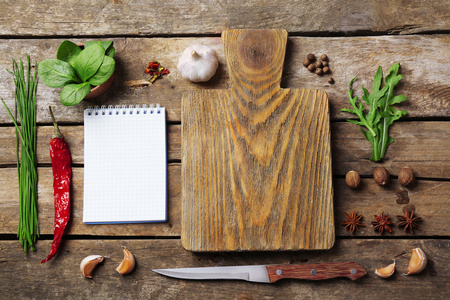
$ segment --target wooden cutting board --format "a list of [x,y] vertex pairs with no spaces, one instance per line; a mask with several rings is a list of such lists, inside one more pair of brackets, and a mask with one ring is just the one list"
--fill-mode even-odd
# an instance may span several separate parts
[[281,89],[280,85],[287,40],[287,30],[228,30],[221,33],[230,79],[230,88],[226,90],[204,90],[190,91],[183,95],[182,106],[182,243],[185,249],[193,251],[226,251],[328,249],[334,244],[333,198],[328,97],[324,91],[309,89]]

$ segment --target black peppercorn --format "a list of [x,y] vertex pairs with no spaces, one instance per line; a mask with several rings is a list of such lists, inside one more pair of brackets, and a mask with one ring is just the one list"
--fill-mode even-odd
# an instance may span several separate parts
[[315,64],[316,69],[317,68],[321,68],[323,66],[322,61],[316,61]]
[[323,72],[326,74],[330,73],[330,68],[327,66],[323,68]]
[[326,54],[322,54],[320,58],[322,61],[328,61],[328,58]]
[[315,68],[315,65],[311,63],[308,67],[308,69],[310,72],[314,72]]
[[312,62],[315,61],[315,57],[314,54],[310,53],[307,55],[307,59]]
[[307,67],[312,63],[307,59],[306,58],[303,62],[303,64],[306,68]]
[[321,68],[317,68],[315,71],[316,74],[318,75],[322,75],[323,73],[323,69]]

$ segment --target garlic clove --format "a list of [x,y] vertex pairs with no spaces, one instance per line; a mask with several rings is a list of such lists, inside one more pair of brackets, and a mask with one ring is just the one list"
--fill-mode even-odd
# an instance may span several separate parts
[[394,273],[395,269],[395,260],[393,263],[383,268],[380,268],[375,270],[375,274],[376,274],[382,278],[387,278],[391,276]]
[[415,248],[412,252],[411,258],[407,269],[408,273],[404,275],[407,275],[416,274],[422,271],[423,271],[426,266],[427,262],[427,257],[423,250],[419,248]]
[[104,257],[100,255],[91,255],[86,257],[81,261],[80,266],[81,271],[83,276],[87,278],[92,278],[92,273],[96,266],[104,260]]
[[134,269],[135,265],[135,259],[133,255],[125,246],[123,250],[124,256],[124,257],[122,261],[118,267],[115,269],[122,275],[124,275],[129,273]]

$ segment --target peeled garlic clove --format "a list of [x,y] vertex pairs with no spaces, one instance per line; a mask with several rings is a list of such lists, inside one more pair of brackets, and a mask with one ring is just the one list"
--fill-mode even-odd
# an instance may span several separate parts
[[216,72],[218,65],[218,60],[216,51],[208,46],[202,45],[194,45],[185,49],[178,62],[177,68],[183,78],[195,82],[205,82],[212,78]]
[[394,273],[395,269],[395,260],[394,263],[391,264],[383,268],[380,268],[375,270],[375,274],[383,278],[387,278],[391,276]]
[[427,257],[423,251],[423,250],[419,248],[414,248],[416,249],[413,249],[411,258],[407,269],[408,273],[404,275],[407,275],[416,274],[422,271],[423,271],[426,266],[427,262]]
[[104,257],[100,255],[91,255],[86,257],[81,261],[80,266],[81,271],[83,276],[87,278],[92,278],[92,274],[95,267],[104,260]]
[[121,275],[124,275],[129,273],[134,269],[135,265],[135,259],[133,255],[129,250],[124,247],[123,251],[124,255],[124,257],[121,263],[116,269]]

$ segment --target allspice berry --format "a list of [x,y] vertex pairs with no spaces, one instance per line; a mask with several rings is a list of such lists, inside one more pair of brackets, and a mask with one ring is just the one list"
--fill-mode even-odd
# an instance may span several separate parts
[[325,67],[326,66],[328,66],[328,61],[322,61],[322,65]]
[[318,60],[320,61],[316,61],[315,63],[315,67],[318,68],[322,68],[323,66],[322,61]]
[[328,58],[326,54],[322,54],[320,58],[322,61],[328,61]]
[[303,62],[303,65],[306,67],[308,67],[311,63],[312,62],[307,59],[306,58]]
[[354,189],[358,188],[361,182],[361,180],[360,176],[357,172],[352,170],[347,173],[345,179],[346,184],[351,188]]
[[400,184],[406,187],[411,185],[414,183],[415,179],[414,173],[412,169],[408,167],[402,167],[398,175],[398,177]]
[[327,66],[323,68],[323,72],[326,74],[330,73],[330,68]]
[[336,83],[335,82],[333,77],[331,77],[328,79],[328,83],[332,84]]
[[389,181],[389,172],[383,167],[379,167],[374,170],[374,174],[373,174],[375,182],[380,185],[383,186],[385,186]]
[[315,55],[311,53],[310,52],[307,56],[307,59],[312,62],[316,61],[315,60]]
[[323,75],[323,69],[321,68],[317,68],[315,71],[316,74],[319,75]]
[[315,71],[315,66],[312,62],[308,67],[308,69],[307,67],[308,71],[313,72]]

